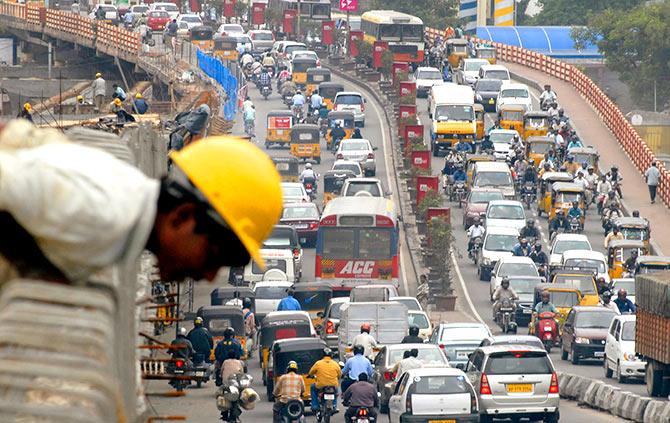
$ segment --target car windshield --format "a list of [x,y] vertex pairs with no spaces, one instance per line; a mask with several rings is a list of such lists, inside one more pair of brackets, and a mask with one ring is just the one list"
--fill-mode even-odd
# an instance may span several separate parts
[[606,266],[604,262],[599,260],[582,258],[575,258],[571,259],[565,260],[564,266],[567,268],[584,269],[597,269],[597,273],[606,273]]
[[491,142],[498,143],[512,143],[515,133],[511,132],[490,132],[489,135]]
[[252,274],[264,274],[268,270],[272,269],[276,269],[280,270],[285,273],[287,269],[287,264],[286,260],[282,259],[272,259],[264,258],[265,263],[267,267],[264,269],[257,265],[256,261],[252,261]]
[[477,82],[476,86],[476,90],[478,91],[497,92],[499,91],[503,81],[495,79],[497,80],[481,80]]
[[282,185],[282,190],[284,197],[298,197],[303,195],[303,190],[301,186],[292,186]]
[[409,311],[416,310],[420,310],[420,307],[416,300],[417,299],[409,298],[404,298],[400,299],[398,298],[393,298],[392,301],[400,303],[406,306],[408,310]]
[[614,290],[617,291],[622,288],[626,290],[629,297],[630,295],[634,296],[635,294],[635,281],[633,280],[617,280],[614,284]]
[[504,70],[489,70],[485,72],[485,77],[489,79],[508,80],[510,79],[509,76],[508,72]]
[[135,13],[144,13],[148,11],[149,9],[149,7],[147,6],[143,6],[139,5],[137,6],[133,6],[132,10],[134,14]]
[[527,90],[523,89],[503,89],[501,92],[501,96],[504,97],[513,97],[528,98],[529,95]]
[[294,51],[300,50],[304,50],[306,46],[302,45],[290,45],[292,46],[288,46],[285,48],[285,52],[288,56],[289,55]]
[[353,196],[360,192],[366,192],[370,193],[373,197],[378,197],[382,196],[377,183],[355,183],[351,182],[348,187],[346,194],[348,196]]
[[254,33],[254,37],[253,35],[254,40],[258,40],[267,41],[273,40],[273,37],[271,33],[267,33],[261,32],[259,33]]
[[183,21],[193,23],[200,23],[202,22],[200,18],[197,16],[183,16],[181,17],[181,21]]
[[626,322],[623,324],[623,328],[621,338],[624,341],[635,341],[635,337],[636,323],[635,321],[629,321],[631,322]]
[[364,142],[358,142],[346,141],[341,143],[341,150],[344,151],[355,151],[368,150],[368,144]]
[[338,95],[336,99],[336,104],[341,105],[358,105],[362,104],[362,97],[358,95]]
[[486,328],[478,326],[474,327],[470,326],[468,327],[448,327],[443,329],[440,339],[440,341],[467,341],[465,340],[480,341],[490,335]]
[[505,351],[507,352],[492,353],[488,359],[485,368],[485,373],[495,375],[518,375],[541,374],[551,374],[553,371],[551,364],[547,356],[546,352],[536,351]]
[[288,207],[283,210],[282,218],[291,219],[319,219],[319,214],[316,208],[312,206],[308,206],[302,207]]
[[590,244],[585,240],[558,240],[554,245],[552,252],[552,254],[561,254],[569,250],[591,250]]
[[499,276],[539,276],[537,270],[535,266],[529,263],[503,263],[500,267],[499,272]]
[[503,193],[500,191],[472,191],[469,202],[472,203],[487,203],[493,200],[500,200],[504,199]]
[[164,10],[170,12],[178,12],[179,10],[176,5],[171,4],[168,4],[164,5],[160,5],[156,7],[157,9]]
[[615,313],[611,311],[606,311],[604,308],[603,311],[585,311],[577,313],[575,320],[575,327],[580,328],[600,328],[605,329],[609,328],[611,321],[614,317]]
[[470,388],[464,375],[446,376],[439,375],[437,376],[417,376],[415,377],[410,389],[413,394],[422,395],[440,395],[463,394],[467,394],[471,393],[472,388]]
[[[493,186],[491,187],[500,186],[507,186],[512,185],[511,176],[511,172],[482,172],[477,174],[474,184],[475,186],[480,187]],[[509,206],[501,206],[504,207],[511,207]]]
[[416,326],[420,329],[427,329],[429,328],[429,324],[428,320],[424,314],[420,313],[408,313],[408,320],[409,326]]
[[468,71],[468,72],[472,71],[476,72],[484,65],[489,64],[488,61],[484,60],[485,61],[466,61],[464,64],[464,71]]
[[525,219],[524,211],[522,206],[506,205],[495,205],[491,206],[489,203],[489,209],[486,217],[490,219]]
[[511,251],[514,247],[518,241],[518,237],[514,235],[493,234],[487,236],[484,246],[484,249],[488,251]]
[[262,287],[256,287],[255,292],[255,296],[256,300],[273,300],[282,299],[287,296],[287,289],[284,287],[278,287],[264,286]]
[[[443,354],[436,348],[417,348],[419,353],[417,358],[424,364],[445,364],[445,359]],[[405,349],[400,348],[389,351],[388,362],[390,368],[402,360]]]
[[419,70],[417,73],[416,79],[431,80],[442,80],[442,76],[440,72],[439,71],[431,70]]
[[149,13],[149,17],[154,18],[169,18],[169,16],[167,12],[163,11],[154,11]]
[[358,175],[362,174],[360,166],[356,163],[338,163],[333,166],[332,170],[349,170],[353,172],[354,172],[354,174]]
[[469,121],[474,121],[474,110],[472,106],[466,105],[437,105],[435,112],[435,119],[438,121],[456,120]]
[[534,292],[534,288],[541,280],[534,279],[514,278],[510,278],[510,287],[514,289],[517,294],[531,294]]
[[562,275],[558,274],[554,279],[553,283],[566,284],[570,286],[579,290],[583,295],[588,294],[595,294],[596,290],[594,282],[593,277],[588,275]]

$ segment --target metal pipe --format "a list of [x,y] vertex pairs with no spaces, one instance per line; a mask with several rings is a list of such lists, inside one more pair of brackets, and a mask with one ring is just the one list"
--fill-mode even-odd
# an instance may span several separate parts
[[50,41],[48,44],[48,79],[51,80],[52,78],[52,55],[53,53],[52,48],[52,44]]

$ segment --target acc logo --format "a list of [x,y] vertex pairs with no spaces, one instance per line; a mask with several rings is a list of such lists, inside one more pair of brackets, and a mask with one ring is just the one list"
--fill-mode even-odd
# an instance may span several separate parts
[[345,265],[341,270],[341,273],[346,274],[372,274],[374,269],[375,261],[348,261]]

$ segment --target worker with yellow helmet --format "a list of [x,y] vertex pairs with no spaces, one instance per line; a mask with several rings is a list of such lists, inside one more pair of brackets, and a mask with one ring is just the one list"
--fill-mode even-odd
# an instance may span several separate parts
[[133,108],[136,113],[142,115],[148,112],[149,106],[147,102],[143,97],[141,93],[138,92],[135,96],[135,98],[133,101]]
[[99,112],[102,108],[106,94],[106,81],[102,78],[102,74],[99,72],[95,74],[95,78],[92,84],[91,88],[92,88],[95,107],[95,111]]
[[32,111],[32,106],[29,102],[25,102],[21,110],[19,112],[17,116],[19,118],[25,119],[31,122],[32,123],[33,122]]
[[123,104],[120,98],[116,97],[110,104],[110,110],[111,112],[116,114],[117,113],[123,108]]
[[[159,181],[147,177],[138,169],[101,150],[54,138],[65,136],[50,133],[49,141],[30,149],[0,154],[0,172],[3,176],[0,193],[0,231],[8,236],[0,237],[0,252],[15,268],[20,277],[30,277],[67,283],[86,281],[95,271],[117,264],[122,274],[135,275],[135,266],[143,250],[147,249],[156,256],[161,279],[165,281],[179,281],[185,278],[213,280],[222,266],[245,266],[252,257],[259,265],[265,266],[259,251],[264,239],[270,235],[283,210],[279,176],[270,158],[256,146],[236,138],[223,136],[206,138],[170,154],[173,164],[171,171]],[[5,134],[25,133],[29,137],[39,139],[44,129],[23,130],[21,120],[8,124],[0,135],[0,145]]]

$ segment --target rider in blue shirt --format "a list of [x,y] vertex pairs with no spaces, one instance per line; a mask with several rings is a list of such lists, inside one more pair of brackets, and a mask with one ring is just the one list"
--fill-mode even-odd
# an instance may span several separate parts
[[298,90],[292,99],[293,105],[295,108],[296,106],[303,107],[305,104],[306,100],[299,90]]
[[579,208],[579,204],[577,201],[573,201],[572,206],[568,211],[568,217],[570,218],[574,218],[581,219],[582,213],[581,209]]
[[456,145],[456,151],[460,153],[472,153],[472,145],[469,143],[465,141],[459,141]]
[[465,171],[463,170],[463,166],[459,164],[456,170],[453,174],[453,178],[455,183],[459,182],[463,183],[466,181],[467,175]]
[[512,251],[514,256],[529,256],[531,251],[531,247],[530,247],[527,239],[526,238],[522,238],[519,243],[515,245]]
[[360,345],[355,345],[353,348],[354,355],[346,361],[344,368],[342,370],[342,382],[341,389],[343,393],[347,388],[358,380],[358,376],[362,373],[366,373],[370,377],[372,377],[373,370],[369,359],[364,354],[364,347]]
[[617,295],[617,299],[613,301],[618,307],[620,313],[636,313],[636,307],[634,303],[629,299],[627,299],[627,291],[623,288],[618,291]]
[[291,286],[287,291],[287,297],[283,298],[279,303],[277,307],[277,311],[300,311],[301,307],[298,301],[293,297],[294,290]]
[[488,150],[492,150],[494,148],[493,143],[490,139],[490,135],[486,134],[480,144],[480,151],[484,152],[484,151]]

